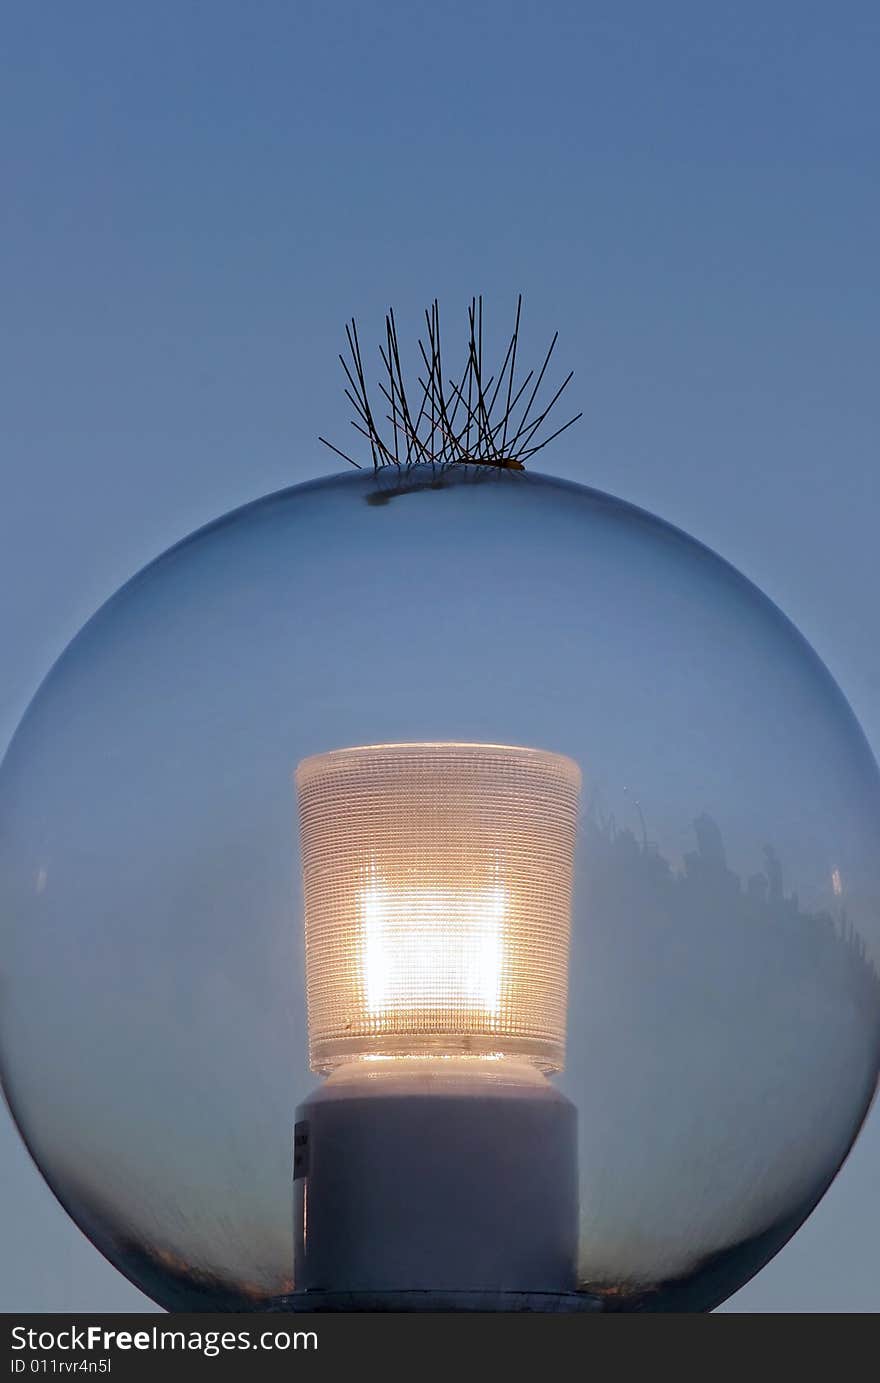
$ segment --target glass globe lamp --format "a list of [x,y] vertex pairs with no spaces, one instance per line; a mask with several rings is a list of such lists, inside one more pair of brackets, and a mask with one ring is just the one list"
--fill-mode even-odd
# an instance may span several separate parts
[[[47,1182],[96,1247],[167,1309],[327,1309],[384,1303],[488,1309],[704,1310],[734,1291],[788,1240],[829,1185],[856,1136],[875,1090],[880,1054],[880,777],[860,729],[830,674],[790,623],[752,584],[703,546],[652,516],[597,492],[534,473],[460,465],[337,475],[264,498],[197,532],[136,575],[83,628],[40,687],[0,768],[0,914],[3,986],[0,1043],[4,1087],[17,1124]],[[466,1254],[438,1206],[482,1205],[497,1197]]]

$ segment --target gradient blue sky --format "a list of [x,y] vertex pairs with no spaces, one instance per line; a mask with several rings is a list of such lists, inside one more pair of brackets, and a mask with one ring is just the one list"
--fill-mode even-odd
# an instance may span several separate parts
[[[352,312],[370,342],[391,302],[405,331],[435,293],[450,319],[477,290],[505,320],[522,290],[533,355],[556,328],[583,421],[546,454],[545,468],[617,493],[687,528],[746,571],[796,620],[842,683],[876,750],[880,743],[880,645],[877,608],[880,405],[877,386],[880,213],[880,10],[866,2],[567,3],[350,3],[88,0],[81,4],[7,4],[0,47],[0,144],[3,174],[0,347],[0,635],[0,743],[4,746],[38,681],[79,624],[137,567],[196,525],[263,492],[336,468],[315,436],[349,429],[335,356]],[[800,1235],[726,1310],[876,1310],[880,1305],[880,1129],[876,1112],[838,1182]],[[4,1233],[0,1247],[0,1306],[8,1310],[137,1309],[145,1300],[102,1260],[53,1202],[4,1117],[0,1141]]]

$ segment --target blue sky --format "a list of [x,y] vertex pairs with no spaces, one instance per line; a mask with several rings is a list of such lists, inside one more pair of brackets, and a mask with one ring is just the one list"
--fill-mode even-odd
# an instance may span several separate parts
[[[800,626],[839,679],[876,750],[880,744],[880,641],[877,637],[879,102],[880,13],[869,3],[505,3],[152,3],[21,4],[7,6],[0,64],[0,145],[5,199],[0,263],[3,503],[0,507],[0,628],[4,645],[0,737],[4,746],[39,679],[80,623],[135,569],[194,526],[253,496],[336,468],[315,435],[344,436],[348,426],[336,353],[352,312],[370,342],[391,302],[405,331],[436,293],[450,318],[481,290],[493,315],[512,317],[516,292],[525,294],[524,335],[539,348],[556,328],[582,422],[546,454],[545,468],[634,500],[697,535],[753,577]],[[839,1181],[797,1239],[727,1309],[876,1309],[880,1266],[880,1132],[876,1113]],[[125,1309],[141,1300],[68,1223],[30,1166],[7,1119],[0,1134],[6,1223],[0,1266],[0,1300],[7,1309]]]

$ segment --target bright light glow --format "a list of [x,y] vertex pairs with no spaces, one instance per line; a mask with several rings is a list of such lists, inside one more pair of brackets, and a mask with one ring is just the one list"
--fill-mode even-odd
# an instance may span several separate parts
[[305,912],[306,964],[310,1058],[313,1069],[323,1073],[352,1060],[399,1056],[511,1056],[547,1070],[561,1069],[564,1059],[571,896],[580,781],[579,767],[561,754],[492,744],[418,743],[369,746],[332,751],[304,760],[297,769]]
[[367,1009],[374,1018],[389,1014],[448,1007],[452,1003],[463,1012],[470,1010],[495,1018],[499,1010],[503,959],[502,928],[506,899],[502,888],[445,890],[410,888],[371,888],[360,894],[363,935],[363,977]]

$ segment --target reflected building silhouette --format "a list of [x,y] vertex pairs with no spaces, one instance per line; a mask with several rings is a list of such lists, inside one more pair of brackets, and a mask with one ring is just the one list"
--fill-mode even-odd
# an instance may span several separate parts
[[[786,889],[782,862],[772,845],[763,846],[763,868],[744,881],[730,867],[720,826],[705,811],[692,822],[696,846],[676,869],[646,837],[593,810],[583,820],[577,885],[586,896],[587,930],[572,943],[593,955],[590,988],[572,1008],[576,1029],[569,1041],[572,1068],[562,1080],[589,1086],[592,1118],[582,1123],[582,1289],[596,1293],[611,1310],[705,1309],[773,1255],[815,1204],[847,1149],[850,1130],[837,1123],[837,1108],[850,1099],[863,1115],[874,1090],[872,1053],[865,1048],[880,1045],[880,976],[843,901],[835,912],[802,908],[796,891]],[[783,1179],[793,1186],[785,1211],[767,1231],[765,1209]],[[740,1234],[721,1250],[711,1244],[713,1216],[739,1224]],[[825,1091],[828,1120],[813,1123],[805,1092]],[[663,1254],[667,1271],[660,1279],[643,1271]],[[623,1188],[642,1184],[644,1198],[626,1199]],[[681,1165],[692,1169],[683,1199]]]
[[[760,937],[769,953],[784,953],[794,975],[812,970],[818,978],[838,976],[842,970],[849,976],[848,992],[866,1004],[876,1021],[880,1002],[880,973],[843,899],[836,911],[802,909],[797,891],[785,892],[783,864],[771,843],[762,847],[764,869],[743,880],[729,867],[722,831],[713,817],[704,811],[692,821],[697,849],[684,854],[683,868],[677,871],[654,844],[640,840],[629,827],[619,827],[614,817],[591,812],[584,821],[580,873],[581,885],[590,891],[595,918],[612,909],[619,925],[627,908],[641,935],[644,922],[653,914],[654,930],[664,926],[675,931],[677,944],[686,936],[709,943],[706,908],[711,908],[712,945],[756,939],[755,924],[764,924]],[[840,893],[839,876],[835,870],[835,895]]]

